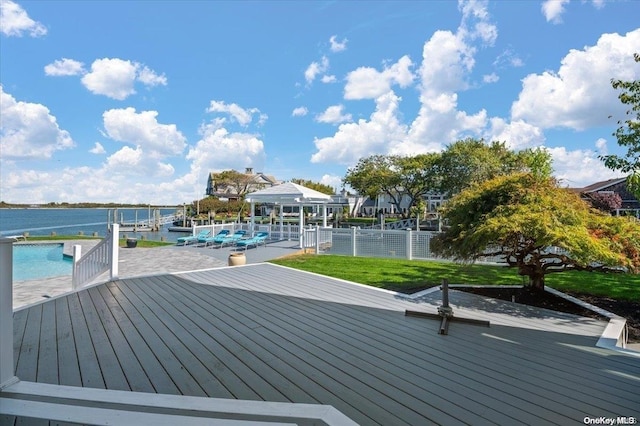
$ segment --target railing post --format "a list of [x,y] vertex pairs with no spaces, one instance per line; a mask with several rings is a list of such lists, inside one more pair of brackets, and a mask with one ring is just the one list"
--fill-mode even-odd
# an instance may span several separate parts
[[119,225],[114,223],[111,236],[111,252],[109,257],[110,261],[110,279],[114,280],[118,278],[119,249]]
[[0,238],[0,389],[18,381],[14,371],[13,348],[13,288],[13,240],[8,238]]
[[80,283],[80,279],[79,275],[78,264],[81,258],[81,245],[73,245],[73,256],[72,279],[72,290],[76,290]]
[[408,260],[412,260],[412,236],[413,232],[411,228],[407,228],[406,239],[406,250],[407,258]]
[[316,255],[320,253],[320,229],[322,229],[318,226],[316,226],[315,253]]
[[351,240],[352,256],[355,257],[357,256],[356,239],[356,227],[351,227]]

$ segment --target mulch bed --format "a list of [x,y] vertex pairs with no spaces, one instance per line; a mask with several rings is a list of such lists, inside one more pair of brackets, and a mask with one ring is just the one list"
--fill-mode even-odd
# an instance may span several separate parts
[[[498,299],[512,301],[515,297],[515,302],[547,309],[588,317],[600,319],[607,319],[590,310],[547,292],[539,292],[526,287],[522,288],[490,288],[468,287],[455,289]],[[565,293],[583,301],[626,318],[629,332],[628,343],[640,343],[640,302],[622,301],[604,297],[578,293]]]

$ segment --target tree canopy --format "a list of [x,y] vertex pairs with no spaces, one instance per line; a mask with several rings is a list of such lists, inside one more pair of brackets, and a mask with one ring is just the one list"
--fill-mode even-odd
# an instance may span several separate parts
[[254,175],[239,172],[235,170],[226,170],[215,174],[214,173],[213,185],[216,191],[216,192],[225,187],[229,187],[233,188],[235,194],[241,199],[245,196],[250,189],[254,190],[261,189],[260,185],[256,184]]
[[[626,112],[627,119],[618,121],[619,126],[613,134],[616,138],[619,145],[627,148],[627,152],[624,156],[612,155],[600,156],[607,167],[613,170],[618,170],[624,173],[628,173],[628,187],[635,197],[640,200],[640,80],[628,81],[613,79],[611,83],[613,88],[620,91],[619,98],[622,103],[630,107]],[[636,53],[634,56],[635,62],[640,63],[640,54]]]
[[328,195],[333,195],[335,192],[331,186],[309,180],[299,178],[291,179],[291,182],[314,190]]
[[537,174],[550,176],[552,171],[550,155],[544,149],[516,151],[510,150],[505,143],[495,141],[489,144],[482,140],[468,139],[458,141],[448,146],[442,153],[438,163],[438,169],[440,180],[439,192],[453,196],[471,185],[491,179],[498,176],[520,171],[533,171]]
[[[434,190],[438,185],[436,165],[439,154],[421,154],[410,157],[395,155],[375,155],[361,159],[355,167],[349,169],[343,181],[361,194],[373,199],[382,194],[387,195],[397,210],[403,212],[403,216],[407,217],[411,207],[427,193]],[[404,213],[401,207],[401,203],[405,195],[409,200],[408,210]]]
[[472,261],[484,256],[503,256],[509,266],[518,268],[518,274],[529,277],[530,286],[540,289],[544,288],[544,278],[546,274],[571,270],[600,271],[620,271],[620,267],[636,273],[640,268],[640,225],[629,218],[613,216],[599,212],[580,199],[576,193],[564,188],[560,188],[554,179],[535,175],[531,173],[514,173],[474,185],[458,194],[443,207],[442,214],[452,225],[433,241],[432,248],[436,254],[465,261]]
[[452,196],[474,183],[479,183],[497,176],[518,171],[528,171],[541,176],[550,176],[552,172],[550,155],[545,149],[525,150],[517,152],[508,149],[504,143],[496,142],[489,144],[477,139],[466,139],[451,144],[441,153],[420,154],[413,156],[385,155],[375,155],[361,159],[356,166],[348,170],[343,181],[361,194],[373,199],[382,194],[387,195],[398,211],[402,211],[401,204],[404,196],[409,200],[406,216],[427,193],[438,193]]

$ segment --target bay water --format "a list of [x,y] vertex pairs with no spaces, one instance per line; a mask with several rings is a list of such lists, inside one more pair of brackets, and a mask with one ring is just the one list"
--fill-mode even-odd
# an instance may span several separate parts
[[[54,235],[74,236],[82,234],[86,236],[91,236],[95,234],[103,238],[106,234],[108,222],[113,214],[113,209],[103,208],[2,208],[0,212],[0,237],[19,235],[27,233],[31,236],[45,236]],[[128,231],[120,233],[131,237],[148,239],[154,241],[159,241],[163,239],[170,242],[175,242],[178,237],[191,234],[182,232],[172,232],[167,229],[172,225],[168,224],[160,227],[160,231],[138,232]],[[117,222],[133,223],[137,217],[138,222],[147,221],[150,213],[153,218],[153,209],[141,208],[117,208]],[[162,208],[159,214],[164,216],[176,213],[176,208]]]

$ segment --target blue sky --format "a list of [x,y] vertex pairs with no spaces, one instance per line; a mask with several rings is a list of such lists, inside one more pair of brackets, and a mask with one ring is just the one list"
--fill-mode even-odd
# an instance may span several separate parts
[[209,172],[250,167],[283,180],[302,178],[325,183],[339,189],[347,168],[371,154],[412,154],[439,151],[454,141],[468,137],[505,141],[514,150],[544,145],[553,154],[555,174],[568,186],[577,187],[619,176],[603,167],[598,154],[623,152],[611,134],[625,111],[610,83],[611,78],[640,79],[640,65],[633,61],[633,52],[640,52],[640,2],[632,1],[330,1],[20,1],[0,0],[0,201],[24,203],[96,201],[130,203],[177,204],[203,197]]

